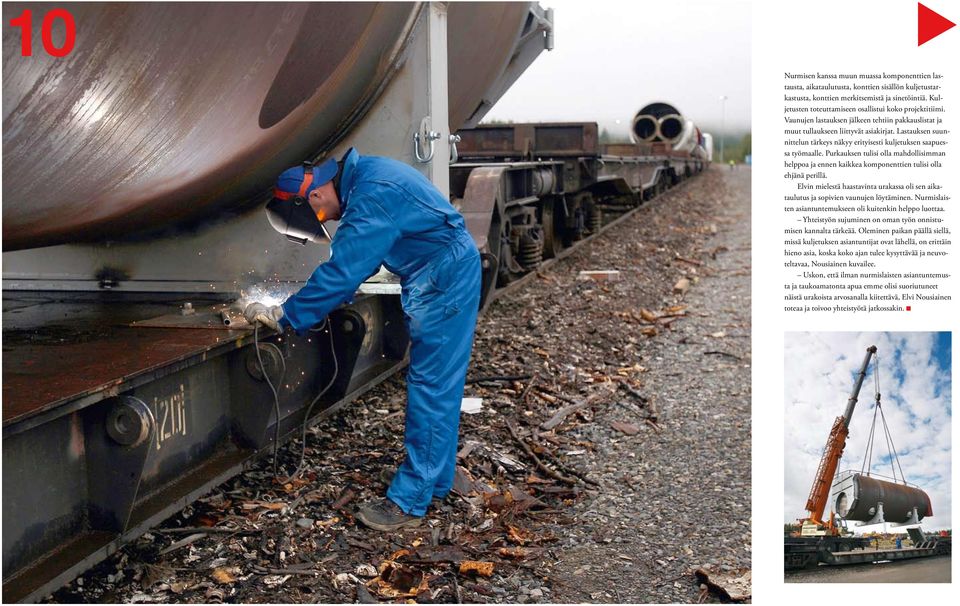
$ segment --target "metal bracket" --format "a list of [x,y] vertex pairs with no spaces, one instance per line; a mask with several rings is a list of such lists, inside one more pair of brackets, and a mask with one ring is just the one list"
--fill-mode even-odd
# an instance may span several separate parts
[[[413,137],[414,143],[414,155],[417,161],[424,164],[428,163],[434,158],[435,148],[434,142],[440,139],[442,135],[438,132],[431,129],[430,117],[426,116],[422,120],[418,131],[414,133]],[[423,153],[424,146],[428,150],[425,156]]]
[[[273,397],[260,366],[255,347],[259,347],[260,353],[264,368],[279,391],[281,414],[281,421],[287,404],[288,392],[281,387],[283,367],[290,353],[285,354],[275,343],[276,339],[271,336],[272,341],[261,340],[258,344],[249,347],[240,355],[231,358],[231,385],[237,385],[236,392],[232,399],[232,421],[233,437],[241,448],[261,449],[272,443],[274,437],[268,431],[275,416]],[[289,339],[284,339],[284,346],[289,345]]]
[[901,523],[893,523],[892,526],[897,527],[917,525],[921,524],[919,517],[916,507],[914,507],[910,515],[907,520]]
[[877,510],[874,516],[868,521],[859,523],[857,527],[882,523],[886,521],[884,516],[883,505],[883,501],[877,503]]
[[458,161],[459,157],[457,147],[457,143],[461,142],[461,136],[456,134],[449,135],[450,153],[450,158],[449,163],[454,164]]
[[134,447],[138,446],[148,439],[155,426],[155,420],[152,410],[140,399],[130,396],[126,396],[113,406],[108,413],[105,426],[107,434],[115,441],[122,446]]
[[153,433],[156,431],[156,422],[150,407],[138,398],[128,395],[101,403],[83,416],[86,453],[88,464],[89,518],[92,528],[118,533],[126,530],[137,494]]

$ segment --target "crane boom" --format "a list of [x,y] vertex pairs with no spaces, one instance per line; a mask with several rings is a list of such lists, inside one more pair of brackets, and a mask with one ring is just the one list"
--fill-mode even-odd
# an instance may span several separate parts
[[868,348],[843,415],[836,418],[830,431],[816,475],[805,507],[808,513],[808,521],[820,525],[826,524],[822,519],[827,502],[832,479],[835,474],[845,446],[849,426],[870,361],[877,351],[877,347],[873,345]]

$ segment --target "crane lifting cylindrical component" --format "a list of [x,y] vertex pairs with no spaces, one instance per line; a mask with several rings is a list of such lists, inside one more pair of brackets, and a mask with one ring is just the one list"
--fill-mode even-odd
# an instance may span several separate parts
[[833,507],[837,514],[845,520],[872,523],[888,522],[896,524],[917,524],[925,517],[933,515],[931,501],[926,492],[913,486],[881,480],[858,473],[849,471],[840,474],[833,488]]

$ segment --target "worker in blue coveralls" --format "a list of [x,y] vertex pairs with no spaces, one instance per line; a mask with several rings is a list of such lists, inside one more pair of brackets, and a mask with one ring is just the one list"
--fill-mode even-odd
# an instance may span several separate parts
[[321,323],[333,309],[352,299],[360,284],[377,272],[381,264],[401,279],[401,301],[411,341],[404,443],[405,459],[395,473],[385,497],[362,505],[355,516],[366,525],[385,532],[419,524],[433,498],[444,498],[453,486],[461,402],[479,305],[481,268],[478,251],[459,213],[433,184],[414,168],[393,159],[360,155],[351,148],[339,162],[332,158],[316,166],[307,164],[285,170],[279,177],[266,211],[273,227],[292,240],[302,243],[329,239],[323,223],[338,220],[329,260],[319,265],[304,286],[281,305],[270,307],[254,302],[245,309],[246,318],[281,332],[288,326],[301,333]]

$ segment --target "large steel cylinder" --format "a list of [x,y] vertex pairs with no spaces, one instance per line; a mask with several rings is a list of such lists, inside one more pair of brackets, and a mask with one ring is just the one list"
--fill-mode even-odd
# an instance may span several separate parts
[[834,511],[843,518],[850,521],[869,522],[875,519],[882,503],[883,521],[902,524],[911,520],[915,508],[917,512],[917,521],[932,515],[932,506],[929,496],[921,489],[908,485],[891,482],[852,472],[841,473],[833,487],[833,503]]
[[635,136],[639,141],[648,142],[655,140],[658,133],[658,121],[654,116],[647,114],[637,114],[633,121],[633,132]]
[[522,35],[529,13],[529,2],[451,2],[448,6],[448,73],[449,123],[451,133],[455,132],[468,120],[478,121],[497,99],[490,96],[490,88],[504,72],[510,62],[518,37]]
[[702,149],[702,138],[699,130],[691,120],[683,120],[683,125],[680,135],[674,139],[674,150],[692,154],[697,150]]
[[652,102],[642,107],[637,113],[637,115],[650,115],[658,120],[667,115],[678,115],[681,113],[673,106],[663,102]]
[[[220,209],[252,193],[261,184],[333,136],[372,99],[393,70],[417,7],[408,3],[119,3],[69,5],[76,24],[76,47],[64,58],[55,58],[39,51],[28,57],[19,56],[19,36],[8,28],[4,34],[3,197],[4,249],[26,248],[70,240],[120,236],[133,230],[174,223]],[[41,16],[46,6],[3,3],[5,22],[28,7]],[[39,39],[40,18],[34,17],[34,39]]]
[[660,140],[673,143],[677,141],[683,133],[684,125],[684,120],[678,115],[674,114],[661,117],[658,124],[658,134]]
[[683,131],[684,121],[679,111],[672,105],[662,102],[653,102],[642,107],[635,115],[632,126],[634,135],[638,140],[647,142],[652,141],[668,142],[673,143],[680,137]]
[[[329,2],[307,3],[129,3],[69,3],[76,26],[75,48],[65,57],[55,58],[35,48],[32,56],[20,57],[20,29],[5,27],[3,45],[3,244],[5,251],[63,243],[108,241],[201,221],[225,219],[266,192],[282,169],[340,144],[364,117],[408,58],[407,47],[415,35],[420,3]],[[507,67],[528,19],[529,2],[451,3],[448,10],[449,125],[451,132],[496,100],[491,91]],[[33,10],[33,39],[37,48],[44,12],[58,5],[3,3],[3,20],[8,23],[26,9]],[[53,28],[54,46],[62,45],[64,21],[56,19]]]

